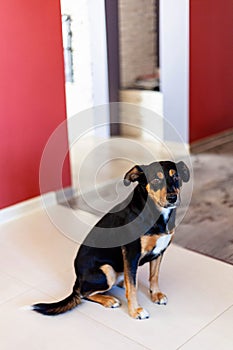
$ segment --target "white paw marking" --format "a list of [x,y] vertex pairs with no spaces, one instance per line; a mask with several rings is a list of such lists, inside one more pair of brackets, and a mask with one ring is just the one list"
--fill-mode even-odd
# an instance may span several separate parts
[[137,318],[140,319],[148,319],[150,315],[149,314],[145,309],[141,309],[143,310],[139,312],[141,313],[139,313]]
[[168,301],[167,297],[165,296],[162,298],[157,302],[155,303],[162,305],[166,305]]
[[113,308],[117,308],[121,306],[121,304],[119,300],[115,299],[115,303],[110,307]]

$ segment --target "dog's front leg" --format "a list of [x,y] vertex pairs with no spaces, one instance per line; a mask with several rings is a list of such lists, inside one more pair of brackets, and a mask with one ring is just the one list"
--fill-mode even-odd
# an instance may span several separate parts
[[154,303],[166,305],[167,303],[167,299],[166,295],[161,292],[159,286],[159,282],[158,284],[160,266],[162,258],[162,253],[157,259],[150,262],[150,287],[151,299]]
[[139,259],[140,258],[139,254],[132,254],[132,252],[126,247],[125,246],[122,250],[123,255],[124,267],[124,279],[126,291],[126,296],[128,303],[128,309],[130,316],[136,319],[144,319],[149,318],[149,315],[147,311],[140,306],[139,305],[137,299],[137,271]]

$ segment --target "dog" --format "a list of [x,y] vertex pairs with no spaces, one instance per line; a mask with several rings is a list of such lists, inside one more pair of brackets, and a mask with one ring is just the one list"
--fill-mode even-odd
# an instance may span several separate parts
[[160,265],[164,252],[170,244],[175,231],[175,224],[176,208],[179,204],[181,187],[183,182],[188,182],[190,178],[189,169],[183,161],[177,163],[169,161],[161,161],[145,165],[136,165],[125,174],[124,183],[127,187],[133,182],[138,182],[129,196],[105,215],[92,229],[79,249],[74,263],[76,278],[72,293],[62,301],[48,304],[43,302],[32,306],[33,310],[45,315],[56,315],[72,309],[80,304],[83,298],[98,303],[108,308],[115,308],[120,306],[120,301],[114,297],[106,294],[113,286],[124,283],[128,305],[129,315],[135,319],[144,319],[149,318],[148,312],[137,303],[137,275],[138,267],[148,262],[150,266],[150,293],[152,302],[159,304],[167,304],[167,296],[160,291],[158,282]]

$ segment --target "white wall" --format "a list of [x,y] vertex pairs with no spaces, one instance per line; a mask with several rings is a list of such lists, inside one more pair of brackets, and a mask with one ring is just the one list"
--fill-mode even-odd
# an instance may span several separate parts
[[88,11],[88,0],[80,0],[76,1],[70,0],[61,0],[61,10],[62,14],[71,15],[72,21],[71,27],[72,33],[73,62],[74,74],[74,83],[66,83],[66,91],[67,113],[68,117],[71,117],[80,111],[89,108],[93,105],[93,87],[92,64],[90,38],[90,25]]
[[[88,8],[90,28],[90,37],[92,64],[93,88],[93,106],[103,105],[109,103],[108,71],[107,50],[106,26],[105,13],[105,0],[88,0]],[[106,105],[105,114],[105,118],[101,120],[105,122],[105,126],[96,129],[95,134],[102,137],[109,137],[110,129],[108,124],[110,119],[109,114],[109,109],[108,105]],[[94,110],[94,122],[97,126],[99,122],[97,115]]]
[[[61,0],[61,10],[62,14],[71,15],[72,21],[71,29],[73,36],[72,41],[74,65],[74,83],[66,83],[66,98],[68,122],[68,133],[69,137],[72,179],[73,186],[77,187],[77,163],[79,159],[80,149],[80,145],[78,141],[80,135],[104,137],[109,137],[109,115],[108,104],[104,114],[98,115],[99,109],[95,110],[91,110],[92,106],[107,104],[109,100],[108,95],[107,49],[106,44],[105,15],[105,0]],[[95,128],[100,123],[106,123],[105,127]]]
[[[161,78],[163,97],[163,110],[164,116],[177,130],[183,139],[185,143],[189,143],[189,134],[188,130],[189,126],[189,50],[189,0],[162,0],[160,3],[160,32]],[[172,130],[166,125],[164,125],[164,139],[170,141],[177,141]]]
[[[105,14],[105,0],[61,0],[61,8],[62,14],[66,14],[71,15],[72,20],[71,29],[73,34],[72,38],[74,77],[74,83],[66,83],[67,115],[71,117],[82,111],[95,106],[109,103],[108,86],[108,76],[107,53]],[[96,130],[96,134],[100,136],[109,136],[108,127]],[[106,115],[105,122],[108,123],[109,119],[108,110],[106,110]],[[93,125],[99,123],[93,114]]]
[[94,93],[93,97],[94,101],[94,105],[98,105],[108,103],[108,72],[107,51],[106,34],[105,11],[105,4],[104,0],[88,0],[88,8],[90,27],[92,65],[93,82],[94,88]]

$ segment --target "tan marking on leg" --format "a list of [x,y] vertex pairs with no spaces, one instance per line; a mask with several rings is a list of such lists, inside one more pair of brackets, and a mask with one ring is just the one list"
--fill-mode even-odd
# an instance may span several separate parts
[[104,290],[98,290],[93,292],[87,296],[88,298],[98,294],[101,293],[103,293],[111,289],[112,287],[116,282],[117,273],[115,271],[112,267],[111,265],[105,264],[100,267],[100,269],[105,275],[107,280],[108,288]]
[[153,250],[156,245],[157,239],[162,236],[154,235],[152,236],[142,236],[141,239],[141,253],[144,254]]
[[151,299],[154,303],[165,304],[167,303],[167,299],[166,295],[161,292],[159,286],[159,282],[158,284],[160,266],[162,258],[162,255],[160,255],[157,259],[150,262],[150,285]]
[[106,277],[108,286],[109,288],[104,291],[97,291],[88,296],[87,299],[94,302],[98,303],[104,306],[104,307],[111,308],[119,307],[121,305],[120,304],[119,300],[114,297],[107,295],[103,295],[99,293],[104,292],[112,288],[112,286],[116,283],[117,275],[117,274],[111,265],[105,264],[100,267],[100,270],[102,270]]
[[115,308],[120,306],[120,304],[119,300],[112,296],[99,294],[95,294],[95,295],[88,296],[87,299],[89,300],[100,304],[107,308]]
[[171,230],[170,232],[163,234],[157,234],[150,236],[143,236],[140,238],[141,242],[141,252],[142,256],[149,252],[151,252],[156,246],[157,240],[163,236],[167,235],[168,233],[172,235],[171,237],[171,241],[172,240],[174,232],[174,230]]
[[117,274],[111,265],[105,264],[106,265],[102,265],[100,268],[106,276],[107,282],[110,289],[114,284],[115,284],[117,276]]
[[153,292],[151,293],[159,291],[158,279],[159,277],[159,271],[162,258],[162,255],[160,255],[157,259],[150,262],[150,290]]
[[123,255],[124,267],[124,278],[126,290],[126,297],[128,301],[128,310],[131,317],[138,319],[148,318],[149,316],[147,312],[141,307],[139,305],[137,299],[137,292],[136,287],[131,280],[129,270],[128,262],[126,256],[126,254],[124,248],[122,250]]

